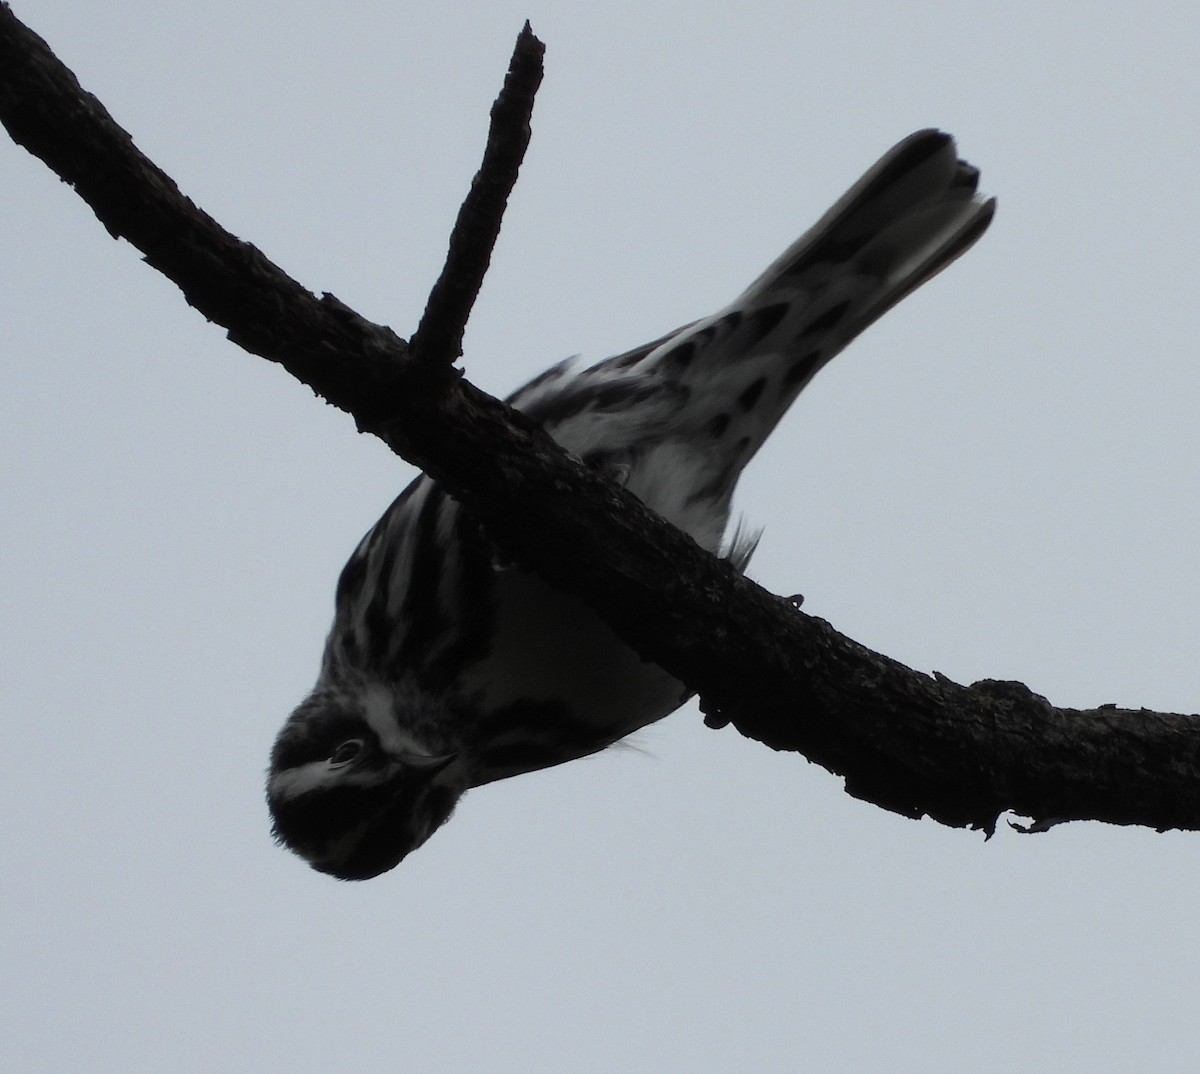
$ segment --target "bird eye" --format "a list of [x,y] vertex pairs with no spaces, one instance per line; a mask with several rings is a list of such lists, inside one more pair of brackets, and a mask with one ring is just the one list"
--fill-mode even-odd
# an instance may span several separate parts
[[363,740],[356,738],[342,742],[329,757],[329,763],[331,767],[341,767],[353,761],[361,752],[364,746]]

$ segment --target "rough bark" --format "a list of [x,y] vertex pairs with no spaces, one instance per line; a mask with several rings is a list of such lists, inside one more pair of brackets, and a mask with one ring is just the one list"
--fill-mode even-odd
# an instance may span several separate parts
[[1110,707],[1086,711],[1057,708],[1019,683],[987,680],[966,686],[922,674],[867,649],[744,578],[645,509],[639,501],[558,449],[538,427],[464,381],[452,364],[526,145],[530,110],[541,75],[541,44],[525,26],[493,118],[487,153],[456,227],[451,253],[418,331],[419,355],[389,329],[366,321],[328,293],[319,298],[197,208],[151,161],[4,3],[0,7],[0,118],[12,137],[73,186],[112,235],[126,238],[181,289],[189,303],[248,351],[277,362],[406,459],[437,477],[523,562],[588,600],[635,648],[699,691],[710,725],[728,724],[775,749],[795,751],[843,776],[849,793],[902,814],[988,830],[1006,810],[1047,824],[1074,818],[1154,827],[1200,829],[1200,717]]

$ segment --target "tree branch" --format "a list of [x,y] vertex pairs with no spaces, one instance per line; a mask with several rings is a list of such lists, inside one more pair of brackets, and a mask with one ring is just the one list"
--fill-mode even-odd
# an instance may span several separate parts
[[542,82],[544,46],[533,34],[528,20],[518,37],[504,85],[491,110],[491,122],[483,160],[458,215],[451,237],[445,266],[433,288],[410,347],[417,361],[451,363],[461,356],[465,326],[487,270],[506,206],[531,137],[530,122],[536,92]]
[[[277,362],[411,462],[438,478],[508,548],[554,583],[583,595],[638,651],[699,691],[708,716],[774,748],[798,751],[845,778],[849,793],[902,814],[991,830],[1006,810],[1041,820],[1094,819],[1164,828],[1200,829],[1200,718],[1110,707],[1087,711],[1055,708],[1020,684],[986,680],[969,687],[919,673],[864,647],[744,578],[647,510],[640,501],[560,450],[535,424],[472,387],[436,356],[453,353],[487,255],[453,250],[439,289],[455,298],[430,298],[428,362],[414,361],[406,344],[387,328],[369,323],[328,294],[318,299],[252,247],[227,233],[182,194],[33,34],[0,3],[0,118],[13,137],[74,186],[112,235],[126,237],[237,345]],[[496,175],[487,153],[475,186],[499,189],[504,168],[514,173],[520,156],[502,153]]]

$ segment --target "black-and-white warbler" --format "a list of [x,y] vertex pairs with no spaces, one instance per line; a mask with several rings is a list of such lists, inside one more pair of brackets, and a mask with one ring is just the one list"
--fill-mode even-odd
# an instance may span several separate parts
[[[478,524],[434,481],[422,475],[401,494],[352,554],[337,585],[335,618],[315,690],[289,717],[273,747],[267,792],[277,838],[320,870],[344,879],[367,879],[394,867],[447,820],[460,796],[471,787],[592,754],[676,709],[690,692],[661,669],[638,658],[581,600],[504,561]],[[837,204],[728,307],[652,343],[582,370],[566,362],[535,378],[508,401],[540,422],[561,446],[612,474],[652,508],[713,553],[723,544],[736,479],[797,395],[819,369],[879,316],[969,248],[990,223],[995,203],[976,194],[977,170],[957,158],[952,137],[930,129],[910,136],[885,155]],[[744,569],[755,541],[735,536],[724,554]]]

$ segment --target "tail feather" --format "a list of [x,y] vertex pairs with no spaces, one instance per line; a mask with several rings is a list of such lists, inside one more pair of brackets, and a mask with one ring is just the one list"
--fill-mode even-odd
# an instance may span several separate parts
[[874,278],[875,296],[858,311],[847,341],[961,255],[982,235],[994,214],[995,199],[985,199],[976,194],[979,170],[958,158],[952,136],[930,128],[910,135],[881,158],[814,226],[799,238],[749,286],[737,304],[763,300],[780,291],[793,292],[813,277],[850,266]]
[[977,195],[978,170],[958,158],[952,137],[935,129],[914,133],[888,152],[807,232],[797,240],[728,307],[673,334],[645,355],[645,364],[688,386],[694,397],[708,396],[712,404],[692,403],[696,413],[714,412],[750,390],[760,404],[733,409],[738,438],[745,442],[744,465],[801,390],[822,367],[885,312],[964,253],[987,230],[996,202]]

